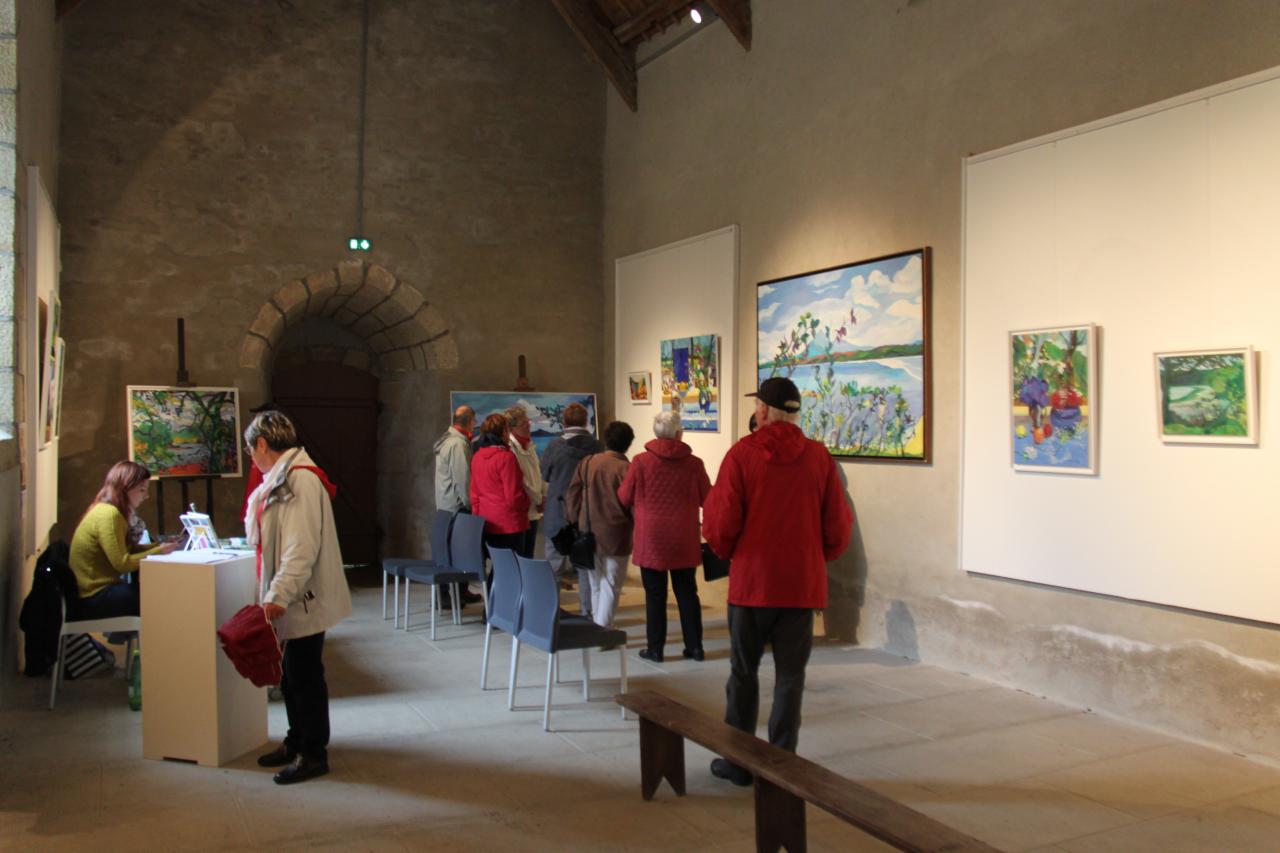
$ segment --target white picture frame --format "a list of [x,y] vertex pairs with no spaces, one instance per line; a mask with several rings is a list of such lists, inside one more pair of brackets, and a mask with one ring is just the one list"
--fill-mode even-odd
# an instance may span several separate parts
[[[1230,348],[1157,352],[1153,357],[1157,437],[1166,444],[1257,445],[1259,432],[1257,354],[1252,346]],[[1187,365],[1181,372],[1186,379],[1197,373],[1202,380],[1174,384],[1170,381],[1173,368],[1179,361]],[[1245,412],[1237,414],[1232,413],[1241,401],[1230,399],[1242,391]],[[1244,386],[1240,389],[1233,389],[1237,375]],[[1196,429],[1225,431],[1196,433]]]

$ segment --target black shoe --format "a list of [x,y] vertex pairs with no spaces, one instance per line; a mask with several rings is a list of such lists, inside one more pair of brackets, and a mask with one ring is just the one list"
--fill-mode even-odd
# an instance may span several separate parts
[[664,659],[664,655],[662,651],[654,651],[648,648],[644,648],[639,651],[639,657],[646,660],[656,663],[661,663]]
[[282,744],[276,749],[258,757],[257,762],[260,767],[281,767],[290,763],[295,759],[295,753],[288,749],[286,745]]
[[752,774],[740,767],[722,758],[715,758],[711,763],[710,768],[711,772],[715,777],[727,780],[736,785],[745,787],[751,785],[753,781]]
[[276,784],[284,785],[302,782],[328,773],[329,769],[326,760],[309,759],[299,754],[286,766],[274,775],[273,779]]
[[464,589],[459,593],[460,606],[464,607],[468,605],[483,602],[484,598],[479,594],[472,592],[468,589]]
[[691,649],[685,648],[682,653],[685,658],[700,662],[705,661],[705,654],[703,648]]

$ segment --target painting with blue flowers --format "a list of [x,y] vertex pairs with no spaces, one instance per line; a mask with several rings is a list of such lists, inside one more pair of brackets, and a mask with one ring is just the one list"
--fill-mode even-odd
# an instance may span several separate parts
[[1019,331],[1010,333],[1010,366],[1012,465],[1015,470],[1073,474],[1094,474],[1097,466],[1098,404],[1096,392],[1096,326],[1088,325]]

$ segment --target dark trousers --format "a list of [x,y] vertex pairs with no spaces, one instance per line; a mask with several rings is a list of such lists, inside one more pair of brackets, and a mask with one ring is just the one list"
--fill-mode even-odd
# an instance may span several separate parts
[[529,523],[529,529],[522,534],[522,541],[520,546],[516,550],[519,555],[529,559],[533,558],[539,520],[535,519],[531,519]]
[[137,583],[126,583],[122,581],[108,585],[96,594],[86,598],[81,598],[74,618],[88,620],[140,614],[140,606],[139,587]]
[[729,605],[728,612],[731,646],[731,673],[726,686],[726,724],[755,735],[759,706],[758,671],[765,644],[771,644],[776,674],[773,704],[768,726],[769,743],[792,752],[796,750],[801,719],[801,707],[806,668],[812,647],[813,631],[813,610],[808,608],[767,608]]
[[665,570],[656,570],[641,567],[640,572],[645,593],[647,646],[652,651],[662,651],[666,642],[667,624],[668,576],[677,601],[685,649],[691,652],[702,648],[702,626],[700,602],[697,589],[696,568]]
[[327,747],[330,737],[328,694],[322,657],[324,640],[324,631],[316,634],[289,640],[284,645],[281,688],[286,708],[288,727],[285,744],[289,752],[320,761],[327,761]]

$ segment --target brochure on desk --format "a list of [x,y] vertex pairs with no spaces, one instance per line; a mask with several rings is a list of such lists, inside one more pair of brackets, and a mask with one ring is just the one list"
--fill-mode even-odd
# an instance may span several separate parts
[[253,556],[255,552],[251,550],[225,549],[204,549],[188,551],[177,551],[163,555],[154,555],[144,558],[144,562],[195,564],[204,565]]

